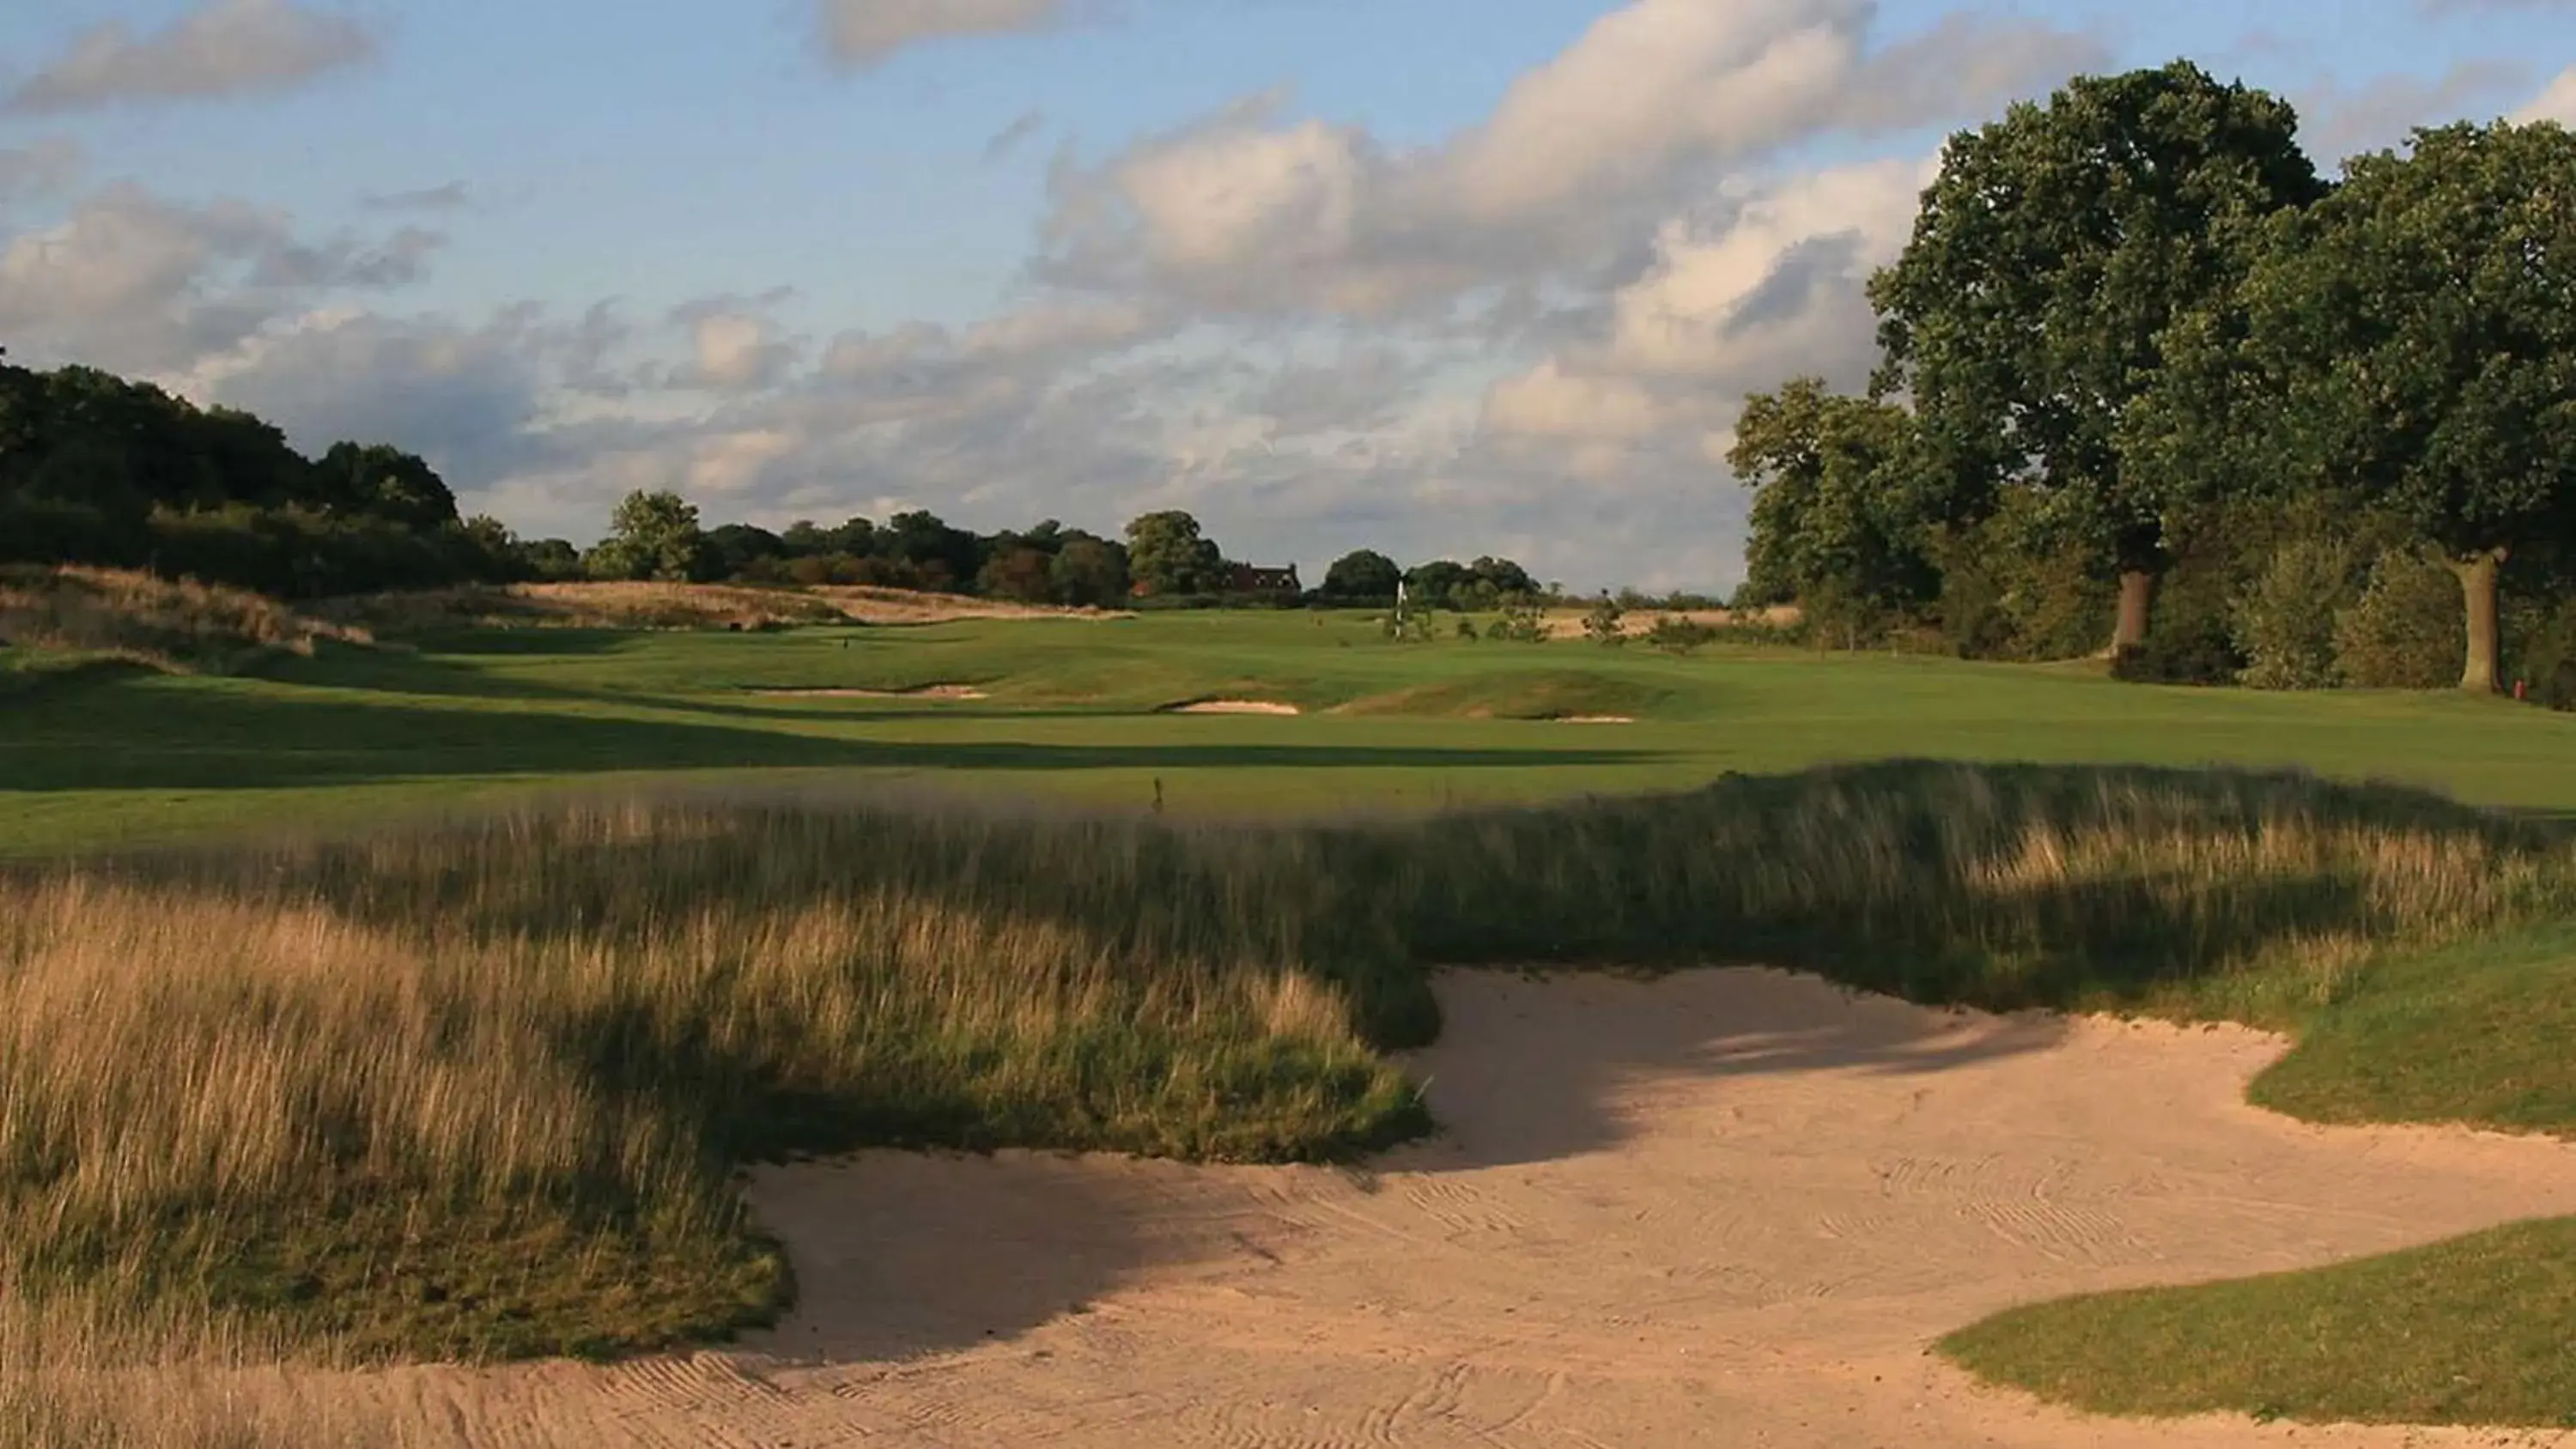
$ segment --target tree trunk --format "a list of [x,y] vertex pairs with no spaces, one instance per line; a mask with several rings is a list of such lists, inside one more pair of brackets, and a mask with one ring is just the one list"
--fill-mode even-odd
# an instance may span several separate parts
[[2463,690],[2490,694],[2499,690],[2500,660],[2499,601],[2498,575],[2508,551],[2501,547],[2448,562],[2463,587],[2466,623],[2466,660],[2460,686]]
[[2143,645],[2147,637],[2157,576],[2145,570],[2128,569],[2121,572],[2117,619],[2110,649],[2115,656],[2125,649]]

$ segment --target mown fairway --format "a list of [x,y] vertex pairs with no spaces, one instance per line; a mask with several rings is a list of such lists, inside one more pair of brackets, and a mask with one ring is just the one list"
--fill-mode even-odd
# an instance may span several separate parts
[[[2029,761],[2276,765],[2429,786],[2469,801],[2558,813],[2576,810],[2576,717],[2439,694],[2280,694],[2128,687],[2073,669],[1717,647],[1685,659],[1582,642],[1389,644],[1363,616],[1234,613],[733,634],[527,630],[427,638],[416,651],[335,649],[231,679],[95,671],[0,689],[0,850],[20,854],[190,836],[253,825],[337,825],[568,786],[910,778],[954,789],[1144,809],[1160,780],[1170,810],[1189,815],[1308,815],[1679,788],[1720,776],[1898,755]],[[990,693],[981,702],[794,697],[759,690],[910,687],[968,683]],[[1223,696],[1296,704],[1300,718],[1169,716],[1158,709]],[[1576,725],[1511,715],[1631,715],[1633,725]]]

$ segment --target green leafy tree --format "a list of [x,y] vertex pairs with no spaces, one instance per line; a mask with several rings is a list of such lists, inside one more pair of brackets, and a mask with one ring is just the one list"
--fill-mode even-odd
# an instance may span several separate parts
[[586,563],[594,577],[634,580],[687,581],[704,576],[708,555],[697,508],[672,491],[635,491],[621,501],[612,514],[610,536],[594,548]]
[[419,457],[388,445],[362,445],[346,441],[332,445],[317,465],[327,506],[396,522],[415,529],[426,530],[459,520],[453,494],[434,469]]
[[1222,555],[1216,543],[1202,536],[1200,521],[1186,511],[1170,510],[1147,513],[1131,521],[1126,528],[1128,570],[1134,583],[1149,595],[1176,595],[1214,592],[1221,585]]
[[1870,283],[1885,359],[1878,386],[1909,390],[1939,475],[1958,480],[1945,509],[1956,523],[1978,516],[1992,487],[2021,476],[2047,490],[2084,492],[2121,585],[2114,650],[2144,641],[2156,574],[2164,567],[2162,479],[2124,467],[2119,431],[2125,410],[2157,378],[2165,328],[2232,289],[2251,264],[2265,217],[2314,202],[2326,189],[2296,142],[2294,109],[2262,91],[2220,82],[2180,60],[2166,67],[2073,81],[2044,104],[2017,103],[2001,121],[1950,138],[1906,250]]
[[1394,596],[1404,573],[1392,559],[1374,550],[1359,549],[1336,560],[1327,568],[1320,591],[1326,598],[1341,600],[1385,600]]
[[1912,418],[1889,403],[1832,394],[1819,378],[1805,377],[1746,401],[1728,460],[1739,480],[1756,490],[1748,549],[1751,576],[1767,591],[1800,601],[1815,622],[1851,634],[1922,606],[1938,593],[1940,579],[1926,552],[1925,492]]
[[2464,609],[2462,688],[2485,693],[2500,687],[2499,572],[2516,549],[2576,539],[2576,135],[2553,123],[2421,129],[2406,156],[2384,151],[2352,159],[2343,185],[2275,246],[2246,285],[2249,364],[2279,382],[2280,395],[2262,432],[2267,454],[2305,486],[2346,485],[2438,547],[2459,583]]
[[1051,563],[1050,576],[1057,602],[1069,605],[1104,608],[1117,606],[1127,595],[1130,581],[1125,552],[1115,543],[1085,534],[1067,538]]
[[1056,595],[1052,569],[1053,560],[1041,549],[1024,544],[995,551],[977,576],[977,592],[983,596],[1033,604],[1051,603]]

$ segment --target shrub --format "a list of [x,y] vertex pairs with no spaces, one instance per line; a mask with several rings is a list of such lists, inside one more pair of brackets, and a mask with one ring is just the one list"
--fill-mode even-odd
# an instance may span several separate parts
[[2168,570],[2158,587],[2150,631],[2144,644],[2121,651],[2112,661],[2113,677],[2129,681],[2210,686],[2234,684],[2249,661],[2239,648],[2231,626],[2228,570],[2222,557],[2187,557]]
[[1611,596],[1604,594],[1584,618],[1582,625],[1585,635],[1595,643],[1610,647],[1621,647],[1626,641],[1624,626],[1625,608]]
[[2461,587],[2447,568],[2417,549],[2389,549],[2375,559],[2367,588],[2336,622],[2337,667],[2346,681],[2359,687],[2421,689],[2446,687],[2459,679],[2464,655],[2465,621]]
[[2529,700],[2557,710],[2576,710],[2576,598],[2530,603],[2515,609],[2507,630],[2510,647],[2507,668],[2509,677],[2524,682]]
[[2249,592],[2238,602],[2233,621],[2234,640],[2247,661],[2240,680],[2251,687],[2281,690],[2327,689],[2340,682],[2336,643],[2336,618],[2354,599],[2352,551],[2340,541],[2313,539],[2291,542],[2277,549]]
[[1524,597],[1504,602],[1500,612],[1500,617],[1486,629],[1485,638],[1495,641],[1536,644],[1547,642],[1548,631],[1541,609],[1534,600]]
[[1668,613],[1659,616],[1644,638],[1650,646],[1678,656],[1687,656],[1717,637],[1718,632],[1714,627],[1682,615]]

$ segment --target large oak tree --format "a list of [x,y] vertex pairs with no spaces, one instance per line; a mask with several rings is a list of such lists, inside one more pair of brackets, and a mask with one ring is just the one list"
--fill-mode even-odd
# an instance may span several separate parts
[[2441,551],[2463,586],[2467,618],[2464,689],[2494,691],[2499,677],[2498,571],[2515,549],[2576,538],[2576,135],[2551,122],[2421,129],[2406,155],[2383,151],[2353,159],[2337,192],[2284,231],[2246,286],[2246,359],[2237,366],[2274,382],[2276,405],[2252,411],[2259,451],[2298,486],[2344,488],[2402,518]]
[[2155,578],[2165,564],[2162,520],[2171,501],[2147,478],[2124,469],[2119,439],[2123,412],[2157,377],[2165,328],[2240,281],[2266,216],[2315,201],[2326,189],[2297,143],[2293,108],[2261,90],[2218,82],[2189,62],[2072,82],[2044,104],[2017,103],[2002,120],[1950,138],[1905,252],[1870,283],[1886,358],[1878,387],[1908,390],[1938,468],[1994,487],[2016,476],[2050,492],[2084,491],[2082,516],[2102,519],[2108,536],[2098,541],[2122,576],[2115,649],[2143,641]]

